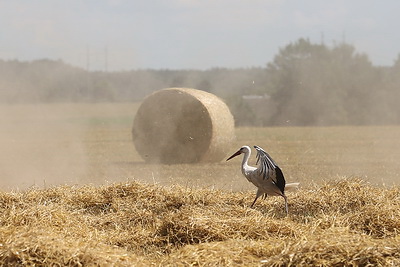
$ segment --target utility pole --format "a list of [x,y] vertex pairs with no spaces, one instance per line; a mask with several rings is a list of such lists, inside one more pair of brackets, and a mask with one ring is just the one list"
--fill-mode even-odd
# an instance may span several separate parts
[[343,29],[342,36],[342,44],[345,44],[346,42],[346,35],[344,30]]
[[324,34],[325,33],[321,32],[321,45],[324,45]]
[[105,52],[104,50],[105,54],[105,72],[108,72],[108,48],[109,47],[105,46]]
[[91,93],[91,85],[90,68],[90,50],[89,45],[87,45],[86,50],[86,72],[87,84],[86,93],[84,97],[87,98],[88,98]]
[[86,50],[86,71],[89,72],[90,66],[90,52],[89,45],[87,45]]

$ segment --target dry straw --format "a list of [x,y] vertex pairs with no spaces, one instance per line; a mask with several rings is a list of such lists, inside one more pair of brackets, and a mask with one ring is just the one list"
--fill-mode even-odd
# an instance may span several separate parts
[[165,187],[134,182],[98,187],[89,186],[79,187],[60,187],[44,190],[32,190],[19,193],[0,193],[0,265],[75,266],[87,265],[112,266],[217,266],[234,265],[253,266],[400,266],[400,219],[400,191],[399,187],[387,188],[376,188],[357,179],[341,179],[340,181],[317,185],[288,194],[290,213],[286,218],[279,199],[272,197],[260,202],[255,209],[248,209],[248,203],[253,199],[253,192],[230,192],[207,189],[190,189],[179,186]]
[[226,155],[234,138],[234,121],[229,109],[223,101],[214,95],[200,90],[185,88],[170,88],[155,92],[146,98],[141,105],[138,110],[134,120],[132,132],[133,139],[136,149],[145,161],[165,163],[183,163],[206,162],[213,162],[222,160]]

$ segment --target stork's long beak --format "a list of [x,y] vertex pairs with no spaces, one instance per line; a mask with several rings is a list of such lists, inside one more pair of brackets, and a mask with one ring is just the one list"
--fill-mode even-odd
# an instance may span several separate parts
[[231,156],[225,161],[227,161],[241,154],[242,153],[240,149],[239,151],[238,151]]

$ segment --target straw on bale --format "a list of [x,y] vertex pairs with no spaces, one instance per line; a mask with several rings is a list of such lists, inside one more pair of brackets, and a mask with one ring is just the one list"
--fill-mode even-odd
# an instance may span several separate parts
[[200,90],[185,88],[168,88],[156,92],[147,97],[140,106],[134,120],[132,132],[133,139],[136,149],[145,161],[170,164],[179,163],[212,162],[219,161],[225,157],[234,138],[234,122],[233,117],[225,103],[215,95]]

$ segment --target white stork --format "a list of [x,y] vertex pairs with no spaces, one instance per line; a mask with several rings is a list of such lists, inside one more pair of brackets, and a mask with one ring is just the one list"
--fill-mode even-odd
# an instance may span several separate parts
[[227,159],[227,161],[241,154],[244,154],[241,169],[243,174],[249,182],[253,183],[258,189],[254,200],[250,207],[251,209],[258,198],[263,195],[266,197],[267,195],[274,196],[282,196],[285,200],[285,206],[286,214],[288,214],[288,209],[287,198],[285,194],[285,190],[289,190],[294,189],[298,187],[299,183],[292,183],[286,184],[284,176],[282,171],[268,153],[258,146],[253,146],[257,151],[257,160],[256,164],[260,163],[257,168],[248,165],[248,161],[251,154],[251,150],[249,146],[243,146],[235,153]]

